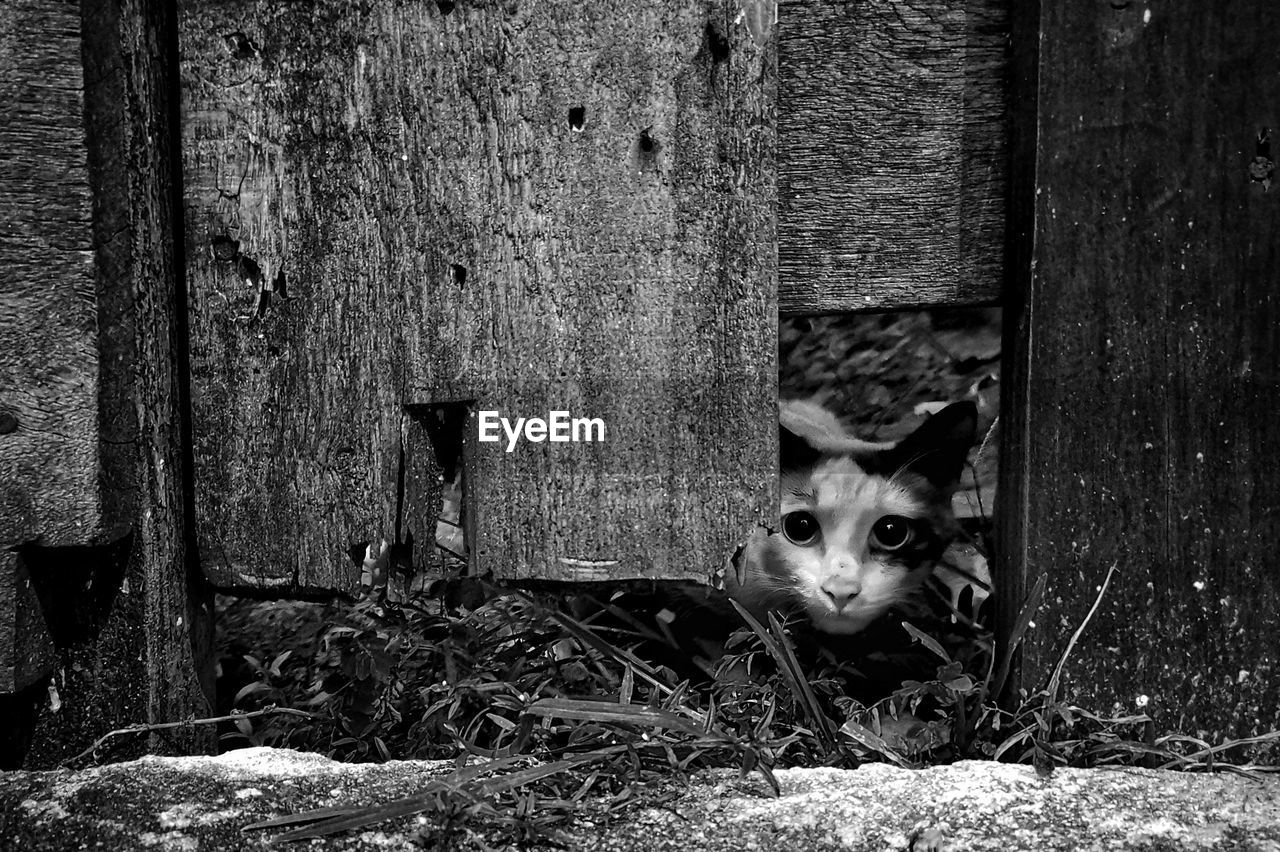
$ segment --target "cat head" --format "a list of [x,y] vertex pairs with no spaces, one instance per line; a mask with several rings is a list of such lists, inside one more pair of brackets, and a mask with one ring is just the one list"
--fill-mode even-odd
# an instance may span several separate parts
[[767,538],[758,593],[772,605],[785,604],[802,609],[819,630],[844,635],[862,630],[917,588],[926,579],[957,529],[950,502],[976,433],[976,409],[972,402],[950,404],[897,444],[870,444],[830,430],[801,425],[797,431],[788,428],[785,415],[780,432],[781,530]]

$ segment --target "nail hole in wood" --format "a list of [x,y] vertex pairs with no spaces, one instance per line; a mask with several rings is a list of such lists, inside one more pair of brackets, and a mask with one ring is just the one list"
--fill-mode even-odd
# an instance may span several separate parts
[[653,153],[661,147],[659,143],[655,140],[651,134],[651,128],[646,128],[640,133],[639,143],[641,151],[647,154]]
[[210,245],[215,259],[224,262],[235,260],[239,254],[239,242],[226,234],[219,234],[212,237],[210,241]]
[[243,32],[234,32],[224,36],[224,41],[228,51],[234,59],[241,60],[251,59],[259,56],[260,52],[256,43]]
[[568,114],[568,122],[571,130],[579,132],[583,130],[585,119],[585,106],[574,106],[569,109]]

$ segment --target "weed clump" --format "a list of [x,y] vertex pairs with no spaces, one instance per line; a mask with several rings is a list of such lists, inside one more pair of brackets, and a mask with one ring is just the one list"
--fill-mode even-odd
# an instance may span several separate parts
[[[743,611],[721,613],[731,626],[721,647],[681,631],[669,608],[648,606],[645,594],[619,595],[604,603],[588,595],[550,595],[500,589],[471,578],[438,587],[435,599],[396,606],[367,600],[348,608],[324,607],[288,634],[296,644],[277,653],[245,656],[250,681],[234,693],[231,713],[286,707],[306,712],[234,718],[223,734],[224,743],[289,746],[356,761],[414,758],[453,759],[458,771],[411,798],[383,805],[292,816],[259,824],[290,829],[281,839],[319,836],[397,817],[427,813],[426,840],[453,849],[469,836],[481,844],[554,839],[558,830],[586,812],[605,822],[639,803],[653,805],[651,792],[701,769],[728,768],[761,776],[776,793],[775,768],[785,766],[855,767],[864,761],[887,761],[906,768],[976,757],[1035,764],[1042,773],[1059,766],[1135,765],[1185,768],[1228,768],[1216,762],[1230,747],[1276,745],[1276,736],[1212,747],[1188,737],[1158,736],[1146,714],[1106,717],[1058,698],[1061,663],[1039,692],[1021,695],[1012,708],[997,704],[1021,630],[998,656],[992,637],[973,620],[924,616],[882,624],[842,645],[772,616],[765,625]],[[1044,583],[1033,590],[1019,624],[1026,630]]]

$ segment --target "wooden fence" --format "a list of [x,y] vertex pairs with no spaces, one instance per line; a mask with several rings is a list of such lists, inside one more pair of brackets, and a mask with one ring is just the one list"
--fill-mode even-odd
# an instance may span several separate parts
[[773,2],[305,3],[20,0],[0,10],[0,43],[15,60],[0,137],[0,252],[9,279],[0,300],[0,471],[3,481],[0,668],[14,713],[45,697],[56,660],[60,711],[43,704],[29,762],[49,761],[117,722],[179,718],[207,707],[209,588],[287,595],[354,591],[360,575],[348,552],[361,541],[431,541],[439,504],[438,407],[461,403],[514,416],[569,409],[605,421],[605,443],[506,446],[476,441],[474,419],[461,433],[472,570],[518,579],[707,578],[774,509],[777,314],[1002,303],[1007,321],[998,586],[1003,631],[1039,573],[1050,579],[1017,683],[1034,688],[1115,564],[1122,570],[1069,667],[1070,689],[1100,707],[1146,695],[1171,726],[1213,735],[1280,727],[1275,637],[1280,615],[1274,560],[1280,490],[1269,404],[1277,391],[1276,196],[1269,183],[1277,57],[1264,42],[1277,13],[1261,0],[1187,11],[1114,2],[1041,4],[967,0]]

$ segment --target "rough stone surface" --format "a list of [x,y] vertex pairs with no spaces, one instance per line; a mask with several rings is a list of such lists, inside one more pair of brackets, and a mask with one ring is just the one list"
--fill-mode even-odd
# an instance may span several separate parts
[[[609,850],[945,850],[1280,850],[1280,777],[1257,781],[1235,775],[1185,774],[1139,769],[1060,770],[1043,779],[1028,767],[973,761],[916,771],[871,764],[855,771],[816,769],[779,771],[782,797],[769,799],[758,781],[740,782],[732,772],[700,774],[679,798],[606,827],[578,825],[567,848]],[[451,768],[447,762],[393,762],[381,765],[350,765],[287,750],[245,749],[217,757],[153,758],[85,770],[0,774],[0,847],[40,851],[73,848],[197,850],[267,848],[269,835],[239,831],[250,822],[314,807],[383,801],[404,795]],[[410,820],[314,843],[330,850],[417,849]]]

